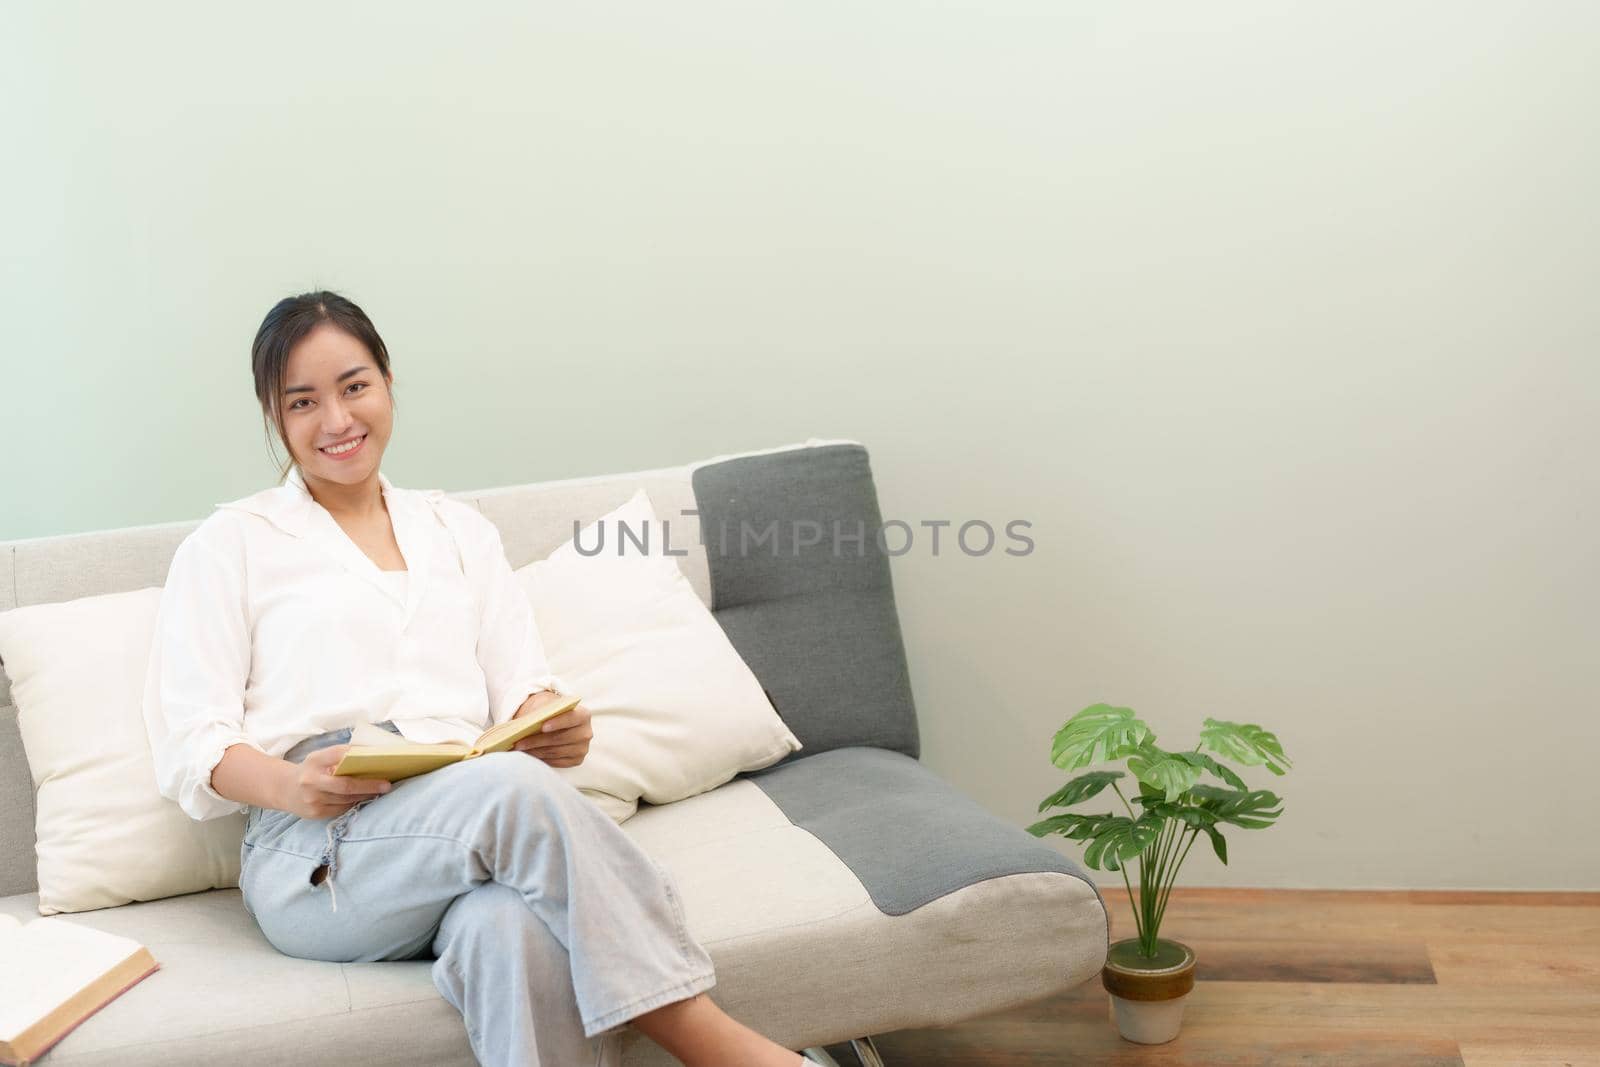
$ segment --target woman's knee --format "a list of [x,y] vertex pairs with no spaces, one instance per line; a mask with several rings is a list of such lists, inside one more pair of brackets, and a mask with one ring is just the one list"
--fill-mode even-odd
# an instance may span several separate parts
[[511,795],[522,796],[560,784],[564,784],[553,768],[538,758],[522,752],[497,752],[484,755],[458,765],[472,780],[475,787],[487,791],[501,791]]
[[441,928],[466,928],[486,930],[504,929],[519,921],[529,909],[520,892],[503,883],[491,880],[482,883],[455,899],[447,910]]
[[555,959],[565,955],[565,949],[529,906],[521,892],[508,885],[491,880],[458,897],[447,910],[440,925],[433,947],[436,956],[457,959],[473,955],[476,949],[487,948],[495,958],[506,957],[508,948],[515,950],[509,955],[538,970],[561,963],[561,969],[550,974],[565,973],[565,961]]

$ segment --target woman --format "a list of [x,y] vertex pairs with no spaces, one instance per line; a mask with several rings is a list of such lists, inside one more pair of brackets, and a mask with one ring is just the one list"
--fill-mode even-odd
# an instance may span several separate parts
[[792,1065],[809,1062],[729,1018],[703,993],[716,982],[710,957],[689,935],[673,881],[616,824],[551,768],[581,764],[592,736],[587,709],[578,704],[509,752],[490,754],[395,783],[332,775],[356,726],[370,724],[420,743],[467,737],[557,699],[563,684],[548,671],[530,606],[514,582],[495,527],[470,507],[438,494],[396,489],[379,470],[393,427],[392,377],[385,345],[361,308],[334,293],[315,292],[282,300],[266,315],[251,350],[256,390],[265,421],[289,452],[285,484],[219,507],[177,549],[163,595],[144,708],[162,792],[198,821],[246,812],[240,882],[244,904],[267,938],[286,955],[336,962],[434,958],[434,984],[463,1017],[475,1055],[482,1063],[567,1067],[615,1058],[615,1031],[628,1022],[687,1064]]

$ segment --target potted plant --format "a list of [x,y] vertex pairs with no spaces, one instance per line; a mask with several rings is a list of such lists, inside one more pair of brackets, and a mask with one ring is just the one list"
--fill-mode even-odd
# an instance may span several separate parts
[[[1103,769],[1075,777],[1040,803],[1038,811],[1072,806],[1098,795],[1109,785],[1121,799],[1127,814],[1056,814],[1026,828],[1037,837],[1053,833],[1087,844],[1084,860],[1090,868],[1121,871],[1136,921],[1137,936],[1112,943],[1101,975],[1122,1037],[1145,1044],[1165,1043],[1178,1035],[1184,1002],[1194,983],[1195,954],[1185,944],[1157,936],[1177,873],[1197,837],[1204,832],[1221,862],[1228,863],[1220,823],[1253,830],[1270,826],[1282,811],[1280,798],[1266,790],[1250,790],[1238,773],[1215,757],[1220,756],[1244,765],[1263,765],[1275,775],[1285,775],[1290,763],[1276,737],[1258,726],[1205,718],[1195,750],[1170,752],[1157,746],[1154,732],[1129,709],[1095,703],[1072,716],[1054,736],[1051,759],[1056,766],[1069,773],[1101,762],[1123,760],[1138,786],[1136,811],[1117,783],[1124,771]],[[1125,868],[1130,859],[1138,863],[1139,890],[1136,895]],[[1213,776],[1228,787],[1200,783],[1203,775]]]

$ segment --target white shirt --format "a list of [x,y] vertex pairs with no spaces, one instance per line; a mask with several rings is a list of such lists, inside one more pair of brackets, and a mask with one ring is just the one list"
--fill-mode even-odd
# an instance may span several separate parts
[[163,591],[143,701],[160,792],[198,821],[244,811],[247,805],[224,798],[211,787],[210,775],[228,747],[240,742],[279,758],[304,737],[390,719],[406,739],[424,743],[470,738],[512,717],[529,693],[566,688],[549,670],[531,607],[513,577],[496,527],[472,507],[436,492],[397,489],[380,473],[380,484],[407,571],[383,573],[313,498],[296,469],[285,485],[222,505],[179,545]]

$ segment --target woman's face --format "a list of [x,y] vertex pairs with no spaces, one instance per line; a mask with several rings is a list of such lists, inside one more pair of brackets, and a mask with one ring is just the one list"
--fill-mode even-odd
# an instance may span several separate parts
[[389,386],[363,342],[331,324],[320,324],[290,350],[285,369],[282,415],[285,444],[308,482],[316,478],[352,486],[375,476],[392,430],[393,410]]

